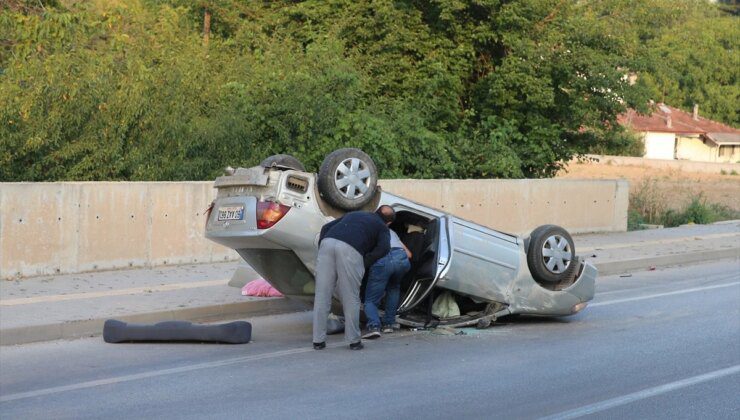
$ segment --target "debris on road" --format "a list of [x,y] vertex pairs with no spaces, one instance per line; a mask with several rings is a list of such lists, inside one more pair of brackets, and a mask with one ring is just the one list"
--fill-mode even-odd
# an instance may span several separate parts
[[103,332],[103,338],[106,343],[141,342],[205,342],[235,344],[245,344],[251,340],[252,326],[248,321],[236,321],[223,324],[212,324],[208,325],[196,324],[185,321],[167,321],[154,324],[136,324],[110,319],[105,321]]
[[435,328],[429,329],[430,334],[436,335],[447,336],[467,335],[465,331],[462,330],[444,326],[440,326]]
[[283,297],[283,294],[273,287],[270,283],[263,279],[257,279],[248,283],[242,288],[241,293],[244,296],[267,297]]

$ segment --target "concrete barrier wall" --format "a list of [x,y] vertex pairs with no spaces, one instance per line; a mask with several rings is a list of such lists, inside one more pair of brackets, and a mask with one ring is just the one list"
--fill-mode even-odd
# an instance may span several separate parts
[[700,162],[684,160],[674,160],[652,159],[633,157],[602,155],[586,155],[587,158],[593,159],[593,163],[598,164],[647,167],[663,169],[670,169],[679,171],[705,173],[719,174],[723,171],[727,174],[731,174],[734,170],[735,174],[740,173],[740,163],[730,163]]
[[[99,270],[232,260],[238,258],[237,253],[203,239],[204,212],[215,194],[211,182],[65,182],[61,183],[0,183],[0,279]],[[572,232],[625,231],[627,222],[628,186],[626,181],[582,180],[383,180],[380,184],[388,191],[509,233],[525,233],[541,223],[561,224]]]
[[0,279],[60,273],[71,273],[107,269],[228,260],[238,258],[236,253],[204,239],[203,230],[205,219],[203,213],[213,198],[212,182],[155,183],[101,182],[59,183],[0,183]]
[[623,231],[627,229],[628,182],[624,180],[571,180],[549,179],[537,180],[527,179],[523,180],[385,180],[379,183],[387,191],[448,212],[465,219],[509,233],[524,234],[543,224],[556,224],[565,227],[572,233]]

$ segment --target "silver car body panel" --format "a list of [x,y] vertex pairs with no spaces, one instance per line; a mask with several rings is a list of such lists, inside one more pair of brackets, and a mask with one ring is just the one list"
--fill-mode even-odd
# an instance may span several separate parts
[[485,229],[480,229],[458,219],[453,218],[452,226],[453,262],[451,269],[443,279],[438,282],[439,286],[473,297],[485,300],[504,302],[508,301],[508,293],[510,284],[515,278],[519,268],[519,261],[520,249],[516,242],[508,240]]
[[[262,275],[287,296],[309,300],[313,298],[313,278],[318,247],[318,238],[321,227],[334,218],[322,212],[315,174],[291,170],[256,168],[238,169],[234,176],[220,177],[216,182],[218,193],[206,225],[206,237],[220,244],[236,250]],[[590,263],[582,261],[577,278],[569,285],[559,290],[549,290],[539,285],[532,277],[527,264],[524,238],[497,231],[386,192],[382,190],[379,203],[392,206],[397,212],[408,211],[438,222],[439,229],[436,247],[436,269],[432,277],[413,284],[402,298],[400,312],[413,308],[435,287],[451,290],[479,302],[496,303],[505,308],[498,313],[550,315],[554,316],[569,315],[576,311],[576,305],[593,299],[597,270]],[[255,216],[257,201],[274,201],[292,208],[276,225],[268,229],[257,229]],[[244,206],[244,221],[218,221],[219,208]],[[299,180],[300,186],[286,181],[290,177]]]
[[215,182],[215,187],[218,188],[235,185],[236,186],[251,185],[266,186],[270,181],[270,174],[265,172],[262,167],[254,167],[250,168],[238,168],[233,175],[219,177]]

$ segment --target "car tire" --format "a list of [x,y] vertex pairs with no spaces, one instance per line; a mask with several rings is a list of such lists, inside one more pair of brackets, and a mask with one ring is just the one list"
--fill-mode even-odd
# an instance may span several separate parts
[[260,166],[267,168],[274,166],[282,167],[286,167],[292,169],[305,172],[306,170],[304,166],[298,159],[291,155],[285,154],[276,154],[278,155],[273,155],[263,160],[260,164]]
[[370,202],[373,198],[376,192],[378,177],[378,172],[374,162],[367,154],[357,148],[343,148],[335,151],[326,156],[319,170],[318,179],[319,192],[323,199],[332,206],[347,211],[358,210]]
[[561,227],[554,225],[543,225],[531,232],[527,254],[527,263],[533,278],[538,282],[552,285],[571,278],[578,265],[576,257],[574,243],[568,232]]

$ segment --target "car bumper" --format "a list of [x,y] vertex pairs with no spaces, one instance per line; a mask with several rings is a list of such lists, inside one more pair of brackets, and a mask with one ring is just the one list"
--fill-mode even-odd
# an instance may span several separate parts
[[508,310],[510,314],[526,314],[552,316],[560,316],[573,315],[587,306],[587,302],[593,299],[595,291],[595,283],[598,271],[590,262],[581,261],[582,267],[579,274],[574,283],[561,290],[554,291],[545,289],[538,285],[532,280],[528,282],[517,282],[512,293],[512,298]]

